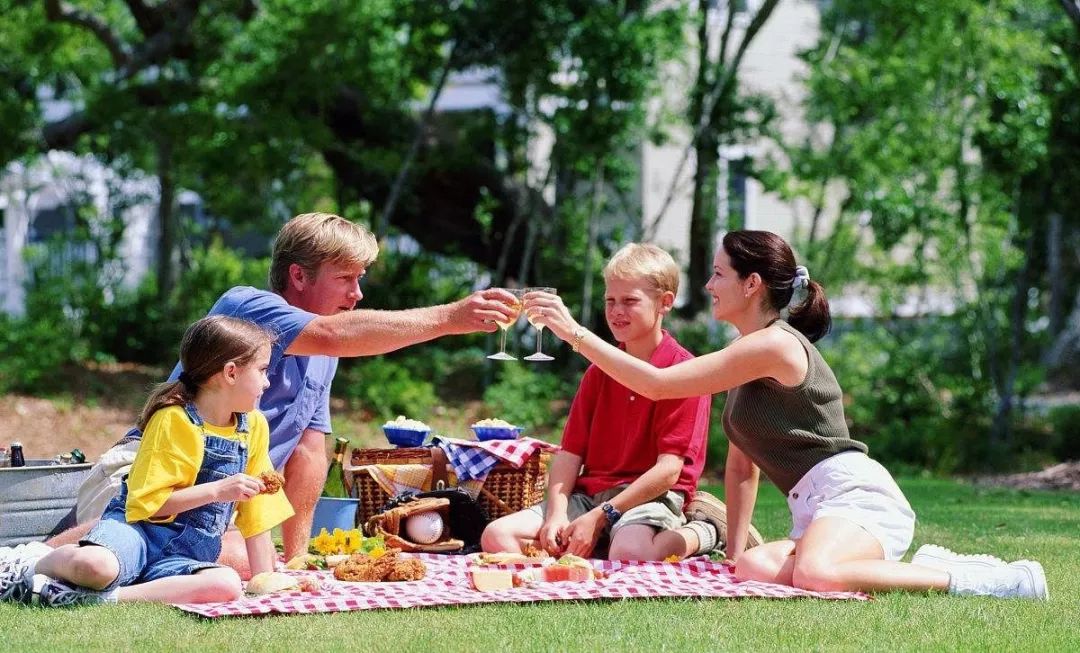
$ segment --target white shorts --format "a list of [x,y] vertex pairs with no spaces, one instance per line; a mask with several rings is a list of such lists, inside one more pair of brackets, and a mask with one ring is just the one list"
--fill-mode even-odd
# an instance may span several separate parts
[[840,517],[858,525],[870,533],[881,545],[886,560],[901,560],[913,540],[915,516],[908,502],[887,470],[860,451],[848,451],[833,456],[819,463],[803,476],[786,496],[794,524],[789,538],[796,540],[800,538],[813,520],[825,517]]

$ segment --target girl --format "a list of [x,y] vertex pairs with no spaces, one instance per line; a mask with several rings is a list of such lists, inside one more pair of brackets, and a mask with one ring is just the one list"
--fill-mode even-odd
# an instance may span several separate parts
[[180,358],[184,371],[178,380],[160,385],[149,397],[138,420],[143,437],[134,464],[117,497],[108,504],[102,519],[79,544],[61,546],[33,565],[10,563],[0,567],[0,599],[31,603],[34,572],[49,578],[39,590],[39,602],[47,607],[118,601],[153,601],[179,603],[230,601],[241,596],[241,582],[236,570],[214,564],[235,503],[237,527],[244,536],[253,574],[272,570],[275,552],[269,530],[294,514],[282,491],[259,495],[265,487],[257,475],[272,471],[268,450],[268,424],[256,407],[267,384],[267,370],[273,336],[253,323],[225,316],[211,316],[192,324],[182,338]]
[[[529,292],[524,302],[531,319],[547,327],[620,383],[654,401],[728,391],[723,420],[730,443],[726,479],[730,557],[735,560],[738,579],[773,582],[811,590],[938,590],[952,593],[1048,599],[1045,576],[1040,563],[1023,560],[1008,564],[990,556],[963,556],[933,545],[921,547],[910,564],[899,563],[912,541],[915,517],[901,491],[885,469],[867,456],[866,445],[849,437],[843,411],[841,390],[832,372],[812,343],[828,332],[831,321],[824,291],[795,260],[788,244],[776,234],[760,231],[735,231],[725,235],[706,289],[712,297],[714,318],[731,323],[741,336],[722,350],[667,368],[655,368],[624,353],[577,324],[558,296]],[[794,522],[790,538],[746,550],[747,530],[756,497],[759,467],[786,495]],[[788,309],[795,289],[807,289],[804,301]]]

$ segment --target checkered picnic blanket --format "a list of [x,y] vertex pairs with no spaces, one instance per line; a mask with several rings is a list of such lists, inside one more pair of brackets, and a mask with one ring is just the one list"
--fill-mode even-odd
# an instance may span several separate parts
[[539,450],[552,450],[558,448],[548,443],[534,438],[527,437],[511,440],[471,441],[439,436],[432,441],[446,452],[449,462],[459,481],[479,479],[483,480],[495,465],[501,460],[516,468],[522,466]]
[[[802,598],[869,600],[866,594],[854,592],[812,592],[774,584],[754,582],[737,582],[726,565],[695,557],[678,563],[646,562],[591,561],[594,567],[606,573],[603,580],[584,582],[539,583],[512,589],[484,592],[472,590],[467,571],[469,560],[466,556],[416,554],[427,566],[427,577],[414,582],[353,583],[335,581],[331,572],[289,572],[297,574],[318,574],[324,586],[320,592],[285,592],[242,599],[228,603],[176,604],[179,609],[209,618],[251,615],[313,613],[494,603],[521,603],[566,600],[633,599],[664,597],[720,598]],[[502,567],[518,570],[525,569],[529,565],[507,565]]]

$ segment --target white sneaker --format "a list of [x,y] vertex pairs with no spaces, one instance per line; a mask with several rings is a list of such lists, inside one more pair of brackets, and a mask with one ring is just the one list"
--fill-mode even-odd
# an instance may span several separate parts
[[43,557],[55,549],[42,542],[28,542],[11,547],[0,547],[0,563],[10,562],[24,564],[34,564]]
[[958,595],[989,596],[1001,598],[1019,598],[1039,600],[1049,600],[1049,594],[1044,571],[1040,563],[1026,560],[1022,560],[1007,564],[1003,567],[990,567],[958,569],[950,570],[949,593]]
[[983,554],[959,554],[941,546],[931,544],[927,544],[920,547],[914,555],[911,561],[912,564],[943,571],[951,571],[957,569],[979,569],[1002,568],[1007,566],[1008,562],[994,556]]

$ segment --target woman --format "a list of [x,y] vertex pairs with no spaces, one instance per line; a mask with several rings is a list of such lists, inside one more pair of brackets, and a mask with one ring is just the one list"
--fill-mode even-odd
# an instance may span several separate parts
[[[1009,563],[990,556],[962,556],[937,546],[922,546],[910,564],[900,562],[912,540],[915,516],[889,472],[868,457],[866,445],[849,437],[843,412],[842,393],[833,373],[812,343],[829,331],[831,321],[824,291],[796,261],[788,244],[776,234],[760,231],[738,231],[725,234],[706,288],[712,297],[714,318],[731,323],[741,335],[724,349],[660,370],[630,356],[578,325],[557,296],[541,293],[525,295],[525,308],[534,322],[545,326],[620,383],[654,401],[728,391],[723,423],[730,442],[725,483],[728,495],[729,556],[735,560],[738,579],[772,582],[818,591],[945,590],[953,594],[1048,599],[1044,570],[1039,563],[1025,560]],[[745,550],[746,533],[756,498],[758,467],[787,495],[794,526],[788,539]],[[788,307],[797,289],[805,289],[805,299]]]

